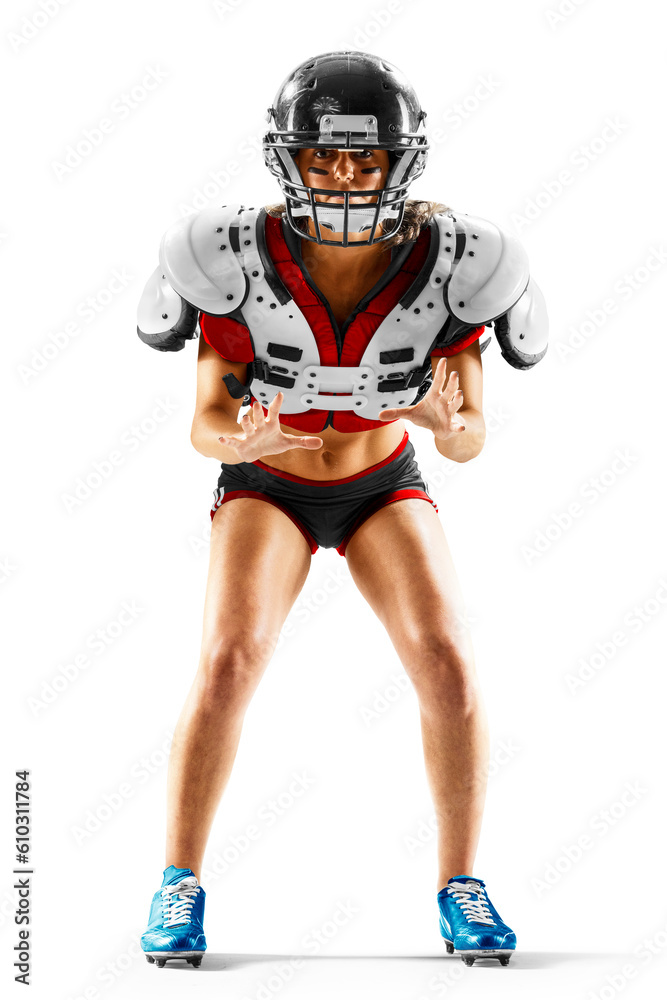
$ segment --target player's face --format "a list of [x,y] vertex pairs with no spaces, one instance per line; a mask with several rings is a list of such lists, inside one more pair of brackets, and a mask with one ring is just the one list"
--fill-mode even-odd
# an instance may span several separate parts
[[[344,191],[355,190],[366,190],[370,192],[384,187],[389,168],[389,158],[386,150],[360,149],[343,150],[334,148],[319,147],[299,150],[295,157],[303,182],[311,187]],[[343,203],[343,195],[333,195],[315,194],[315,201]],[[350,203],[376,202],[377,197],[370,195],[351,196]]]
[[[327,189],[335,191],[369,191],[368,195],[350,195],[349,204],[376,203],[378,198],[370,193],[384,187],[389,170],[389,156],[386,150],[360,148],[345,150],[334,148],[319,147],[300,149],[295,157],[303,182],[310,187]],[[344,203],[344,195],[315,193],[315,200],[319,202]],[[343,242],[343,232],[333,233],[322,225],[321,230],[322,237],[335,242]],[[366,232],[348,234],[348,242],[367,243],[368,237]],[[308,229],[311,235],[315,235],[315,225],[312,219],[308,219]],[[377,224],[375,236],[381,235],[382,225]]]

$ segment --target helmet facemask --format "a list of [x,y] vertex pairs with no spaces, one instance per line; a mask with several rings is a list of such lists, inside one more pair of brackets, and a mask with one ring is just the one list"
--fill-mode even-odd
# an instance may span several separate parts
[[[409,186],[422,172],[425,166],[428,144],[422,126],[423,112],[418,131],[411,133],[394,131],[379,135],[377,120],[374,115],[341,115],[324,113],[319,120],[319,130],[290,130],[271,128],[264,137],[263,146],[266,165],[278,180],[285,198],[287,221],[302,237],[316,243],[335,246],[363,246],[380,242],[389,238],[397,232],[402,222]],[[319,147],[346,149],[387,149],[390,163],[384,186],[377,189],[360,188],[344,191],[335,188],[311,186],[304,182],[294,157],[298,149]],[[314,222],[315,236],[300,227],[297,220],[309,216]],[[316,195],[344,197],[341,203],[317,201]],[[349,233],[369,233],[365,240],[349,240]],[[342,239],[327,239],[322,230],[342,235]],[[352,197],[372,197],[375,201],[351,202]],[[267,117],[270,123],[276,114],[272,107]],[[375,235],[378,225],[382,226],[381,236]]]

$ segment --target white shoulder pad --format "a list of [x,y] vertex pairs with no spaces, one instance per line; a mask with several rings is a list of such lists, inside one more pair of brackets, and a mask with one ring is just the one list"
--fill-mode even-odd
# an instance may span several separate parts
[[195,338],[198,334],[198,310],[179,295],[170,285],[159,265],[147,282],[138,305],[137,314],[137,334],[144,343],[160,351],[175,351],[182,350],[186,341]]
[[206,313],[216,316],[225,315],[240,307],[246,298],[248,283],[230,239],[230,228],[234,222],[238,236],[238,218],[243,208],[240,204],[220,207],[212,207],[174,223],[163,235],[159,253],[160,266],[171,286],[188,302]]
[[170,285],[159,265],[153,273],[146,284],[137,308],[137,324],[140,330],[146,335],[163,334],[172,329],[180,319],[182,310],[182,298]]
[[528,285],[529,273],[527,254],[518,239],[487,220],[450,210],[448,214],[456,230],[456,261],[445,291],[447,308],[454,317],[472,326],[480,326],[507,312],[519,299]]
[[495,321],[494,330],[503,356],[514,368],[525,369],[532,367],[543,357],[547,350],[549,329],[547,309],[544,297],[536,282],[531,278],[525,292],[506,314]]

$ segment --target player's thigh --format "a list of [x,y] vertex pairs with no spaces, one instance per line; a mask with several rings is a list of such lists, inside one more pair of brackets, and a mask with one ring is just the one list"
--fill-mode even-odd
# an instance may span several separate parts
[[463,595],[439,515],[428,502],[415,498],[407,498],[382,507],[363,523],[349,541],[345,554],[351,574],[360,591],[385,627],[400,658],[407,670],[430,661],[455,657],[470,660],[472,653]]
[[211,661],[228,659],[232,655],[249,666],[267,664],[277,643],[282,626],[308,575],[312,555],[308,544],[298,528],[283,511],[262,499],[243,497],[224,502],[217,510],[212,520],[208,578],[205,599],[201,655]]

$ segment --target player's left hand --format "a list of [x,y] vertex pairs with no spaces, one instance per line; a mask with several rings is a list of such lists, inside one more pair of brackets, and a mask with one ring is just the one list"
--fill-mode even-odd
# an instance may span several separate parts
[[452,370],[445,386],[447,357],[440,357],[429,390],[416,405],[383,410],[377,419],[383,420],[408,419],[419,426],[425,427],[433,432],[436,439],[443,440],[466,430],[465,420],[456,414],[463,404],[463,394],[459,387],[458,372]]

